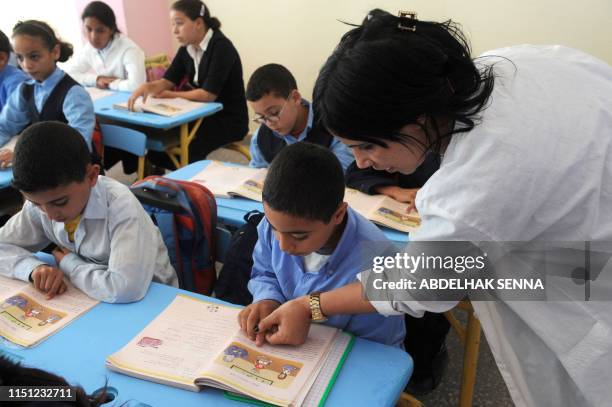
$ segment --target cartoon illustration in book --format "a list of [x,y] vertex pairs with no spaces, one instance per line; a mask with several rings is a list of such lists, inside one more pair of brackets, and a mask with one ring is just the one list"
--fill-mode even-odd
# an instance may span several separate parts
[[248,351],[235,345],[230,345],[229,347],[225,349],[224,354],[223,360],[228,363],[232,362],[236,358],[246,359],[248,356]]
[[52,324],[61,319],[60,315],[52,314],[46,320],[42,321],[37,325],[42,326],[43,326],[47,324]]
[[143,337],[138,341],[137,345],[143,347],[143,348],[150,347],[157,349],[164,342],[160,339],[159,339],[148,337]]
[[262,353],[260,349],[257,349],[246,346],[243,342],[233,341],[219,354],[215,360],[216,363],[225,367],[234,373],[246,377],[248,381],[283,389],[289,388],[300,372],[304,365],[297,361],[283,358],[268,354]]
[[27,318],[36,317],[42,313],[42,311],[43,310],[32,307],[29,311],[25,312],[23,316],[23,319]]
[[49,326],[53,325],[66,316],[63,312],[53,309],[39,303],[22,292],[5,300],[2,304],[2,308],[1,317],[9,321],[16,327],[33,332],[40,332],[49,329]]
[[15,295],[6,299],[2,304],[1,309],[5,309],[11,306],[16,306],[23,309],[26,305],[27,303],[27,299],[19,295]]
[[256,358],[256,362],[255,362],[253,367],[253,371],[258,372],[263,369],[264,369],[272,363],[272,360],[268,359],[267,357],[262,355],[258,355]]
[[378,213],[388,219],[394,222],[409,226],[418,226],[419,222],[417,218],[408,214],[403,214],[385,207],[380,207],[382,208],[378,208]]
[[292,365],[283,365],[281,368],[281,372],[278,376],[277,375],[278,379],[282,380],[286,379],[288,375],[291,375],[298,372],[299,370],[300,369]]

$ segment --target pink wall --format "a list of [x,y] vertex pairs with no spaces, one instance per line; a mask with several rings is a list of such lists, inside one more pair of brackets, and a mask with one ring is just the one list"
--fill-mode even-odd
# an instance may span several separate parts
[[[142,48],[147,56],[156,54],[163,53],[173,56],[175,52],[173,48],[169,15],[169,4],[167,0],[104,0],[114,11],[119,29]],[[76,4],[78,11],[79,19],[83,9],[91,0],[77,0]]]

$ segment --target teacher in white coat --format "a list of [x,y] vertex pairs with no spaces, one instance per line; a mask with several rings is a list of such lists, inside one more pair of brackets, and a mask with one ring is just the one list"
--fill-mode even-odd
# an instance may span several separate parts
[[[411,241],[603,241],[612,242],[612,68],[603,62],[581,52],[561,46],[517,46],[489,51],[473,61],[466,39],[453,22],[427,22],[373,10],[360,26],[347,33],[321,70],[314,92],[315,108],[325,127],[353,150],[358,166],[408,174],[414,171],[430,151],[441,155],[441,167],[417,194],[416,205],[423,221],[419,230],[410,235]],[[612,397],[612,303],[608,301],[472,301],[505,382],[517,406],[608,406]],[[335,314],[374,312],[420,314],[424,311],[444,312],[457,302],[423,302],[389,297],[387,301],[369,301],[363,296],[360,282],[332,291],[299,298],[283,305],[258,325],[268,343],[303,343],[311,321]]]

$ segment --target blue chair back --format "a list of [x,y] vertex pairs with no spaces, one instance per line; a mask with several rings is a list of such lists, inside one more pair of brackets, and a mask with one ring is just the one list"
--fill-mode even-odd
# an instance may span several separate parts
[[145,134],[136,130],[115,125],[105,124],[101,124],[101,128],[103,137],[103,145],[126,151],[140,157],[144,156],[146,152],[146,148],[147,138]]

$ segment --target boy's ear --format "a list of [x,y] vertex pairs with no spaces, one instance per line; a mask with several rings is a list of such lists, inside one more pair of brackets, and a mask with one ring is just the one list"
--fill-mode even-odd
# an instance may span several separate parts
[[334,225],[338,225],[342,223],[346,214],[348,207],[348,203],[344,202],[341,202],[336,211],[333,215],[331,221],[332,221]]
[[96,184],[98,180],[98,176],[100,173],[100,166],[97,164],[88,164],[86,171],[86,181],[89,185],[90,187],[94,187]]
[[292,92],[291,97],[291,99],[296,102],[301,103],[302,96],[301,96],[300,92],[296,89]]
[[9,57],[8,53],[4,52],[5,51],[0,51],[0,67],[2,67],[6,65],[8,63]]

